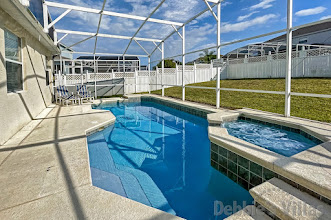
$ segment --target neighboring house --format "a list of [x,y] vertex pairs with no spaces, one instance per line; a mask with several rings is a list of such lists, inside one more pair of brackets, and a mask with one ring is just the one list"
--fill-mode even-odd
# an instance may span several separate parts
[[[293,44],[299,44],[320,45],[331,45],[331,22],[324,22],[326,23],[322,23],[302,28],[293,31]],[[271,42],[276,43],[280,42],[282,43],[286,43],[286,34],[280,36],[267,41],[268,43]]]
[[[139,57],[133,56],[125,56],[125,59],[123,59],[123,56],[101,56],[95,55],[95,65],[94,62],[94,56],[81,56],[73,60],[73,50],[66,48],[64,44],[60,44],[61,49],[62,53],[61,52],[61,57],[59,56],[54,57],[54,70],[57,74],[61,69],[63,74],[79,74],[88,72],[91,73],[97,72],[98,73],[111,73],[112,71],[117,72],[124,72],[124,62],[125,64],[125,72],[134,72],[137,68],[137,70],[141,70]],[[62,68],[60,63],[62,60]]]
[[197,64],[203,64],[208,63],[202,58],[204,57],[200,57],[192,61],[186,63],[186,65],[194,65],[194,63]]
[[144,71],[145,69],[147,72],[148,69],[148,65],[141,65],[140,68],[140,70]]
[[[331,22],[324,22],[324,23],[313,25],[295,30],[293,33],[293,49],[296,49],[297,45],[307,44],[308,45],[320,45],[331,46]],[[285,52],[286,48],[286,34],[285,34],[278,37],[274,38],[262,43],[251,44],[234,50],[228,53],[225,57],[230,59],[237,58],[242,58],[246,56],[259,56],[262,54],[268,54],[269,52],[273,53],[280,52]],[[299,49],[302,47],[300,45]]]
[[0,144],[2,145],[25,125],[32,120],[43,110],[52,103],[52,84],[50,75],[52,71],[52,57],[60,52],[49,35],[43,32],[43,28],[38,21],[27,8],[22,5],[18,0],[1,0],[0,9],[0,53],[1,57],[0,68],[0,104],[1,108],[0,113]]
[[[133,72],[136,70],[140,70],[140,61],[138,57],[136,56],[124,56],[126,57],[120,56],[95,56],[96,63],[95,65],[97,74],[98,73],[108,73],[113,71],[116,72]],[[94,71],[94,56],[79,56],[75,61],[75,72],[81,72],[78,70],[82,67],[84,72],[89,69],[89,72]],[[124,62],[125,64],[125,70],[124,67]]]
[[72,66],[71,62],[73,59],[73,53],[71,52],[75,52],[70,48],[67,48],[65,44],[59,43],[58,45],[61,51],[61,56],[57,55],[53,58],[54,62],[54,73],[59,73],[60,69],[61,71],[61,67],[60,63],[62,62],[62,73],[64,74],[68,74],[72,73],[70,67]]

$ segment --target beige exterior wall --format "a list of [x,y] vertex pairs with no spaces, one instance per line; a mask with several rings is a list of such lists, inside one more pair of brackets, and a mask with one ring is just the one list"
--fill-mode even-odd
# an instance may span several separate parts
[[[52,84],[50,86],[46,86],[46,72],[45,70],[52,67],[51,59],[51,54],[37,39],[33,37],[8,14],[0,8],[0,91],[0,145],[3,144],[26,124],[32,120],[44,109],[52,102],[51,88]],[[5,61],[5,53],[4,29],[7,29],[22,39],[22,51],[24,91],[15,93],[7,93],[7,89]]]

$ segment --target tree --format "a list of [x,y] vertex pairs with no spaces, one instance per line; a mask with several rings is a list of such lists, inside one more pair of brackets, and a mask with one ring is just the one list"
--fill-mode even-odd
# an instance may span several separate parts
[[[167,68],[176,68],[176,63],[180,65],[181,63],[181,62],[173,60],[164,60],[164,67]],[[157,65],[158,68],[162,68],[162,62],[160,61]]]
[[203,60],[205,62],[209,63],[212,61],[210,60],[216,59],[215,51],[210,51],[207,49],[208,50],[204,50],[203,53],[199,54],[199,55],[202,61]]

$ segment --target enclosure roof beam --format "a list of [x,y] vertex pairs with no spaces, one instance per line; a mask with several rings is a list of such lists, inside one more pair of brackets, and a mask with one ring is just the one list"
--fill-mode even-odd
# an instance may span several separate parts
[[60,38],[57,42],[58,43],[60,43],[63,39],[69,35],[67,32],[65,35]]
[[147,51],[138,41],[134,39],[134,40],[138,45],[141,49],[143,49],[145,53],[149,56],[150,55]]
[[48,25],[48,29],[52,27],[53,26],[65,16],[70,12],[72,11],[72,9],[68,9],[60,15],[53,21]]
[[[206,8],[206,9],[197,14],[188,20],[181,26],[176,30],[179,31],[182,27],[183,29],[183,26],[189,23],[203,14],[209,10],[209,8]],[[175,31],[174,31],[171,33],[166,37],[161,41],[165,41],[169,38],[175,33],[177,32]],[[214,4],[210,6],[212,8],[216,6],[218,4]],[[151,56],[154,53],[157,48],[156,48],[152,51]],[[160,43],[157,45],[159,46],[162,44]]]
[[204,1],[208,8],[211,13],[216,20],[217,21],[218,21],[218,17],[216,15],[213,11],[211,7],[207,1],[208,0],[204,0]]
[[104,0],[100,15],[97,29],[94,48],[94,54],[96,51],[97,43],[98,39],[98,35],[100,28],[101,23],[103,14],[101,13],[104,11],[105,5],[107,0]]
[[215,4],[216,4],[220,2],[220,0],[208,0],[206,1],[211,2]]
[[174,25],[172,25],[172,26],[177,33],[180,37],[182,39],[184,38],[182,36]]
[[162,51],[158,45],[154,42],[153,43],[160,52],[162,52]]
[[[116,56],[122,56],[122,54],[112,53],[100,53],[96,52],[95,55],[101,55]],[[86,52],[72,51],[74,52],[70,52],[74,54],[79,54],[94,55],[94,53],[92,52]],[[134,56],[138,57],[148,57],[148,55],[143,55],[131,54],[127,54],[123,56],[126,57]]]
[[51,7],[55,7],[59,8],[70,9],[77,11],[79,11],[91,13],[102,14],[117,17],[126,18],[131,19],[144,21],[147,19],[148,22],[152,22],[156,23],[165,24],[171,25],[171,24],[179,26],[183,25],[183,23],[165,20],[152,18],[148,17],[148,18],[140,16],[127,14],[114,12],[108,11],[103,11],[98,9],[94,9],[78,6],[71,5],[67,4],[57,3],[55,2],[45,1],[45,4]]
[[72,47],[84,42],[96,36],[94,35],[95,36],[90,36],[80,41],[78,41],[78,42],[66,47],[63,49],[61,50],[63,51],[69,48],[73,48]]
[[[57,32],[60,33],[65,33],[78,35],[93,36],[103,37],[107,38],[124,39],[131,40],[132,37],[128,36],[112,35],[108,34],[104,34],[98,33],[98,34],[90,32],[74,31],[69,30],[57,29]],[[161,42],[163,40],[147,38],[134,37],[134,39],[141,41],[157,42]]]
[[166,0],[162,0],[158,5],[149,15],[140,26],[133,36],[132,37],[130,41],[123,54],[124,55],[126,53],[130,46],[132,42],[132,41],[143,27],[151,16],[160,8],[165,1]]

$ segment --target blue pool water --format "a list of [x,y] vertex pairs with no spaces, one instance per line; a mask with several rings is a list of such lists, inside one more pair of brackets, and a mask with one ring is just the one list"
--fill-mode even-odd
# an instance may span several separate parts
[[309,139],[300,134],[275,127],[255,122],[243,120],[236,120],[238,121],[227,122],[222,125],[223,127],[227,128],[229,134],[238,138],[254,144],[282,155],[289,157],[316,145],[321,142],[316,142]]
[[91,172],[93,185],[118,194],[147,205],[187,219],[223,219],[227,215],[214,216],[214,201],[220,201],[225,205],[232,205],[235,200],[240,206],[244,203],[251,204],[253,200],[250,193],[210,166],[210,144],[207,131],[208,120],[152,102],[138,102],[140,103],[112,104],[103,104],[97,108],[109,110],[116,116],[116,123],[100,132],[88,136],[88,144]]

